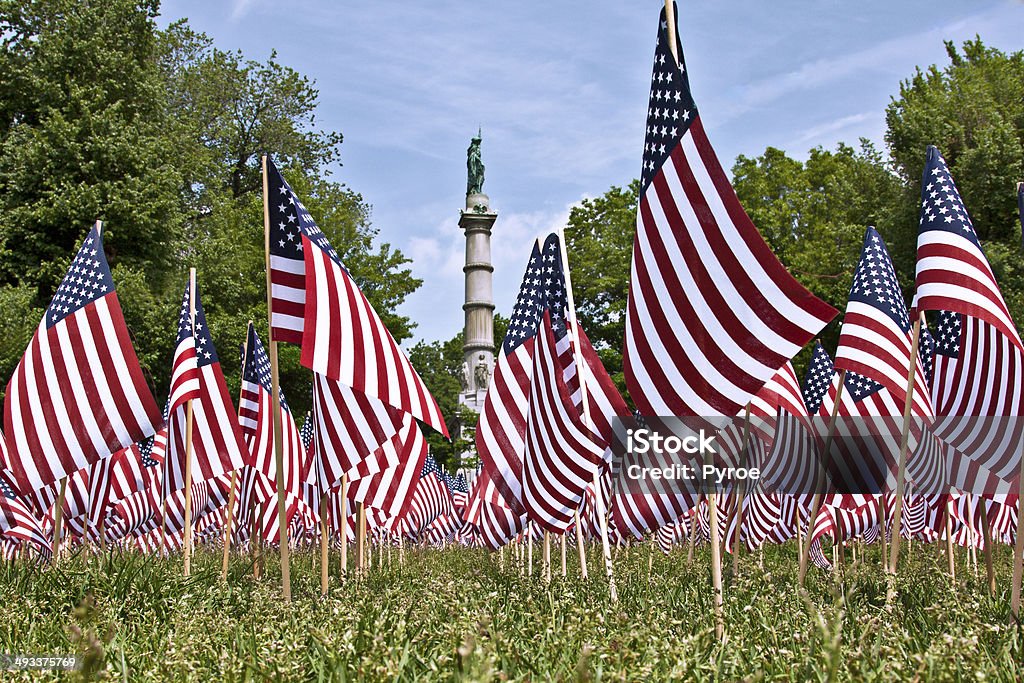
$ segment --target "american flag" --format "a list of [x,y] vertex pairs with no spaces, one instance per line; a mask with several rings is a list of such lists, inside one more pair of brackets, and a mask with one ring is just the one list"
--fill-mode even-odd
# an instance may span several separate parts
[[744,211],[709,142],[690,91],[681,48],[677,41],[678,64],[669,49],[666,17],[662,9],[652,79],[626,325],[624,371],[629,392],[642,415],[733,416],[791,358],[837,314],[833,308],[816,298],[787,272]]
[[[887,249],[881,237],[875,229],[869,227],[866,232],[860,259],[853,281],[840,335],[835,361],[836,369],[855,373],[883,386],[890,392],[900,407],[906,399],[908,376],[912,360],[911,324],[896,275]],[[924,369],[919,354],[913,361],[915,365],[915,381],[913,395],[913,415],[931,417],[933,412]],[[903,410],[898,408],[894,415],[902,415]]]
[[584,420],[572,397],[564,375],[572,357],[567,324],[566,294],[558,236],[553,234],[545,240],[542,256],[547,272],[541,285],[531,290],[532,299],[529,303],[540,316],[511,323],[509,330],[520,338],[511,344],[522,344],[528,339],[535,341],[529,392],[523,472],[522,502],[532,520],[550,532],[562,532],[573,522],[573,512],[579,509],[584,492],[602,463],[607,442],[603,441]]
[[[264,476],[255,478],[263,488],[270,486],[276,491],[277,472],[274,451],[274,422],[270,362],[263,345],[251,321],[248,330],[245,360],[243,369],[238,418],[248,451],[245,463]],[[283,466],[282,479],[286,493],[299,495],[301,490],[300,484],[306,480],[309,464],[300,433],[283,392],[279,389],[280,420],[283,449]],[[259,497],[264,502],[269,496],[271,490],[264,490]],[[247,504],[241,509],[247,509]]]
[[[426,460],[428,446],[416,422],[406,413],[402,428],[391,440],[382,445],[380,450],[357,467],[357,478],[350,483],[348,496],[351,501],[360,502],[383,513],[388,519],[389,525],[401,519],[411,504],[412,496]],[[399,463],[372,475],[362,470],[375,460],[379,462],[385,459]]]
[[159,412],[143,376],[121,310],[97,225],[92,229],[75,257],[7,387],[5,405],[5,429],[10,450],[8,464],[21,490],[36,490],[153,434],[161,423]]
[[969,216],[943,157],[934,146],[929,146],[922,182],[922,199],[917,250],[916,283],[917,289],[916,307],[921,310],[948,310],[979,318],[1001,332],[1019,349],[1024,350],[1022,343]]
[[369,475],[399,464],[395,461],[370,457],[374,455],[394,455],[392,450],[379,450],[381,446],[393,438],[403,424],[404,414],[380,400],[339,382],[314,373],[312,421],[315,426],[313,433],[312,465],[307,479],[310,483],[317,482],[321,489],[335,485],[346,473],[352,480],[361,473]]
[[[884,489],[895,485],[893,468],[898,454],[903,423],[902,408],[882,385],[854,372],[848,371],[843,375],[835,371],[833,361],[822,347],[818,344],[808,375],[814,378],[808,380],[805,395],[809,407],[816,405],[818,419],[814,424],[818,448],[823,450],[823,443],[834,408],[838,417],[834,427],[834,436],[828,454],[821,454],[830,479],[829,490],[833,495],[826,498],[827,502],[850,509],[859,507],[871,501]],[[841,395],[839,389],[841,376],[844,380]]]
[[271,340],[301,344],[301,363],[315,372],[348,385],[410,414],[447,436],[448,431],[436,402],[405,355],[342,263],[337,253],[268,156],[266,162],[270,232],[268,236],[271,297]]
[[517,515],[525,511],[522,505],[522,455],[525,450],[525,435],[528,416],[530,383],[533,370],[533,357],[536,329],[542,310],[542,298],[544,279],[554,271],[554,266],[544,261],[539,242],[535,241],[528,264],[485,398],[475,437],[477,452],[493,486],[506,505]]
[[412,535],[417,536],[438,517],[454,514],[454,504],[447,483],[447,476],[443,469],[437,464],[432,455],[428,453],[415,486],[408,509],[403,520]]
[[[168,401],[169,427],[164,465],[163,491],[165,496],[185,488],[186,424],[187,401],[191,400],[193,415],[191,450],[192,482],[203,482],[239,468],[245,463],[246,448],[209,329],[198,290],[193,291],[192,282],[186,287],[179,315],[177,339]],[[191,312],[194,305],[194,326]]]
[[[1016,479],[1020,460],[1019,445],[1024,437],[1024,420],[1020,410],[1024,392],[1024,357],[1012,340],[982,319],[951,311],[940,311],[938,318],[932,397],[939,417],[935,425],[936,434],[955,451],[948,453],[954,471],[968,467],[968,475],[956,483],[971,491],[991,493],[998,482],[988,480],[987,472],[1004,481]],[[980,469],[958,461],[965,457]]]
[[14,539],[33,544],[42,551],[49,552],[50,548],[50,543],[43,530],[39,521],[25,503],[21,501],[17,494],[12,481],[13,477],[8,472],[0,471],[0,537]]

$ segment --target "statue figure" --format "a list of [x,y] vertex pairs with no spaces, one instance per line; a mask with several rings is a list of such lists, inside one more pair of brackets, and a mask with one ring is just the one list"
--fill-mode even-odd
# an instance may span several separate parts
[[490,371],[488,365],[482,361],[475,367],[475,377],[476,387],[479,389],[483,389],[487,387]]
[[481,157],[480,146],[482,139],[481,131],[478,130],[478,135],[472,138],[470,145],[467,151],[467,167],[468,171],[467,196],[473,194],[482,194],[482,188],[484,180],[484,165]]
[[464,361],[462,365],[461,377],[460,378],[461,386],[463,391],[468,391],[470,387],[470,383],[471,379],[470,374],[468,363]]

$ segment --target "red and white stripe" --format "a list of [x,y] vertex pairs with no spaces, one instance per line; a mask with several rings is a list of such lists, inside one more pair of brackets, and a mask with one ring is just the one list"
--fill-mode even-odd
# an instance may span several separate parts
[[[661,112],[671,108],[678,113],[679,101],[692,102],[686,72],[668,50],[668,33],[663,11],[656,53],[648,127],[648,145],[663,143],[668,153],[641,194],[633,252],[624,349],[624,372],[631,397],[643,415],[735,416],[764,384],[837,314],[835,310],[820,300],[789,274],[744,211],[707,137],[697,108],[685,108],[680,119],[670,121],[672,133],[658,139],[650,132],[662,125]],[[675,105],[660,96],[675,91]]]
[[607,443],[591,430],[573,403],[563,377],[564,370],[559,358],[549,312],[545,312],[536,347],[530,392],[523,475],[523,503],[532,520],[550,532],[562,532],[573,522],[573,512],[579,509],[584,492],[603,462],[603,456]]
[[[112,291],[92,301],[50,327],[47,323],[50,313],[46,313],[7,386],[4,408],[4,430],[9,443],[8,466],[22,491],[36,490],[149,436],[161,423],[160,414],[140,368],[116,293]],[[78,263],[88,251],[95,268],[107,269],[101,238],[94,228],[74,261]],[[67,277],[77,277],[72,270]]]

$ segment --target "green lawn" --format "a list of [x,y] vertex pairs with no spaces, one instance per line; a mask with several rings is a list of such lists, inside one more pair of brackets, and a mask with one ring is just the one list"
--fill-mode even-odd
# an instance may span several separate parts
[[[407,551],[403,567],[394,552],[391,565],[373,569],[364,580],[338,584],[337,554],[332,555],[332,589],[328,600],[320,600],[317,551],[295,553],[292,567],[294,602],[284,603],[276,586],[277,568],[269,558],[264,581],[254,582],[247,558],[234,557],[227,585],[219,584],[220,553],[199,551],[190,581],[180,577],[181,558],[157,559],[134,555],[74,556],[48,568],[0,564],[0,653],[84,654],[96,677],[111,680],[596,680],[735,679],[764,680],[1019,680],[1024,674],[1024,637],[1009,617],[1009,549],[1000,546],[996,559],[1000,592],[995,600],[987,596],[983,563],[976,577],[958,550],[958,584],[951,585],[937,547],[914,544],[897,582],[898,596],[889,607],[875,549],[861,563],[847,567],[843,591],[830,574],[811,568],[806,595],[796,589],[794,545],[766,548],[760,569],[757,555],[743,556],[738,577],[730,577],[731,557],[726,556],[726,643],[715,639],[706,546],[689,565],[684,550],[667,557],[657,553],[649,576],[650,545],[621,551],[616,559],[620,602],[610,604],[605,579],[561,579],[557,559],[551,586],[509,567],[499,570],[497,554],[465,549]],[[1,680],[36,680],[59,675],[5,672]],[[598,568],[596,552],[592,547],[591,572]],[[577,569],[570,551],[570,574]]]

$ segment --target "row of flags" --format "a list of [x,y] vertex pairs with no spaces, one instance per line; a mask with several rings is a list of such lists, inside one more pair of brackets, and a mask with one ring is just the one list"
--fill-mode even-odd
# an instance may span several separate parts
[[[928,149],[923,179],[914,299],[908,309],[883,236],[867,227],[834,356],[817,344],[802,386],[790,362],[839,313],[791,277],[743,210],[710,143],[694,103],[670,4],[661,16],[651,86],[625,329],[623,374],[637,412],[630,411],[576,318],[564,239],[556,232],[534,242],[477,427],[474,442],[482,465],[470,481],[452,477],[433,461],[421,428],[448,433],[436,402],[303,204],[270,159],[264,165],[270,339],[266,348],[251,322],[242,356],[242,392],[235,412],[193,277],[183,298],[169,395],[162,420],[142,379],[105,260],[100,225],[90,231],[7,388],[1,536],[43,548],[47,526],[63,516],[74,533],[110,541],[133,537],[144,550],[174,547],[185,529],[242,543],[259,536],[282,547],[328,523],[341,543],[348,542],[352,504],[362,505],[379,537],[500,547],[554,532],[577,542],[598,538],[607,546],[653,535],[663,548],[699,538],[730,552],[799,537],[809,561],[825,567],[822,539],[896,539],[906,534],[974,543],[979,512],[999,540],[1019,542],[1020,435],[1023,345],[945,161],[934,147]],[[669,415],[733,421],[719,433],[725,462],[759,467],[761,480],[709,492],[690,487],[642,492],[616,484],[615,425]],[[300,430],[274,375],[277,343],[298,344],[312,384],[312,411]],[[856,429],[858,419],[879,427],[868,435]],[[821,488],[821,480],[860,484]]]

